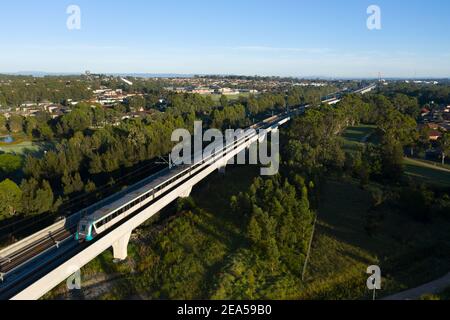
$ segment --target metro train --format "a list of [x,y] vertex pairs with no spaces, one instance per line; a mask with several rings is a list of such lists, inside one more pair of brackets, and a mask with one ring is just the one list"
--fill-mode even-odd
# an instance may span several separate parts
[[[212,155],[198,163],[189,166],[183,165],[172,169],[169,178],[165,175],[157,178],[152,182],[108,205],[81,219],[79,223],[74,237],[76,241],[83,242],[89,242],[95,239],[96,237],[128,217],[139,209],[153,201],[166,192],[190,177],[200,171],[214,161],[216,154],[215,151]],[[251,127],[253,129],[262,129],[270,127],[276,120],[288,117],[294,110],[280,114],[266,119],[258,123]],[[252,136],[245,135],[233,143],[239,145],[248,141]],[[218,152],[223,152],[232,145],[228,145]],[[309,107],[304,106],[296,110]]]

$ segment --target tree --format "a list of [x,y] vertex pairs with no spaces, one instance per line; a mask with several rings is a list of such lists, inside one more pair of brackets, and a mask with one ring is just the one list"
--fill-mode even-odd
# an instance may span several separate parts
[[404,94],[398,93],[396,94],[395,94],[392,100],[394,106],[401,112],[405,114],[407,114],[414,118],[416,118],[419,116],[420,110],[417,98],[410,97]]
[[255,245],[259,244],[259,243],[261,240],[261,234],[262,230],[258,223],[258,222],[255,216],[252,216],[249,223],[247,233],[249,238],[252,242]]
[[33,135],[38,125],[38,122],[36,118],[34,117],[28,117],[25,119],[24,126],[24,131],[29,137],[33,137]]
[[420,153],[421,152],[425,152],[429,149],[431,145],[429,137],[430,128],[427,126],[423,126],[419,131],[419,135],[417,141],[417,145]]
[[64,193],[65,195],[69,195],[73,193],[81,191],[84,187],[84,183],[82,182],[80,174],[78,172],[73,176],[66,170],[61,180],[63,184]]
[[0,219],[16,214],[16,212],[20,210],[21,204],[22,190],[17,186],[18,185],[11,180],[7,179],[0,183]]
[[387,179],[398,180],[400,179],[403,172],[403,150],[401,144],[396,140],[390,136],[385,136],[382,142],[381,149],[381,156],[383,176]]
[[50,141],[52,140],[54,135],[52,130],[48,124],[44,123],[42,124],[38,124],[38,126],[36,130],[36,132],[39,138],[46,141]]
[[442,136],[439,140],[439,146],[441,150],[442,159],[442,163],[443,165],[445,164],[445,160],[448,155],[450,155],[450,132],[444,132]]
[[270,263],[271,271],[273,272],[279,261],[280,255],[276,240],[272,237],[268,239],[266,249],[266,253],[268,260]]
[[95,183],[90,180],[88,180],[88,182],[86,184],[84,189],[86,193],[90,193],[95,191],[97,187],[96,187]]
[[23,117],[19,115],[11,115],[8,122],[8,127],[11,133],[18,133],[23,131]]
[[220,105],[225,108],[226,107],[228,106],[228,98],[224,95],[223,94],[220,98]]
[[144,98],[141,96],[134,96],[130,98],[129,98],[127,102],[128,102],[128,106],[130,110],[138,111],[142,108],[144,108],[146,103]]
[[5,176],[12,174],[19,170],[22,166],[22,157],[20,156],[15,155],[11,154],[1,154],[0,157],[0,174],[4,175]]
[[80,105],[68,114],[63,116],[60,121],[65,135],[71,135],[78,131],[82,131],[88,128],[92,123],[92,112],[90,106]]
[[44,180],[41,184],[36,180],[32,178],[31,179],[23,181],[21,185],[22,195],[22,205],[21,212],[27,215],[34,215],[43,213],[51,210],[53,206],[54,196],[51,188],[49,183]]
[[0,114],[0,134],[7,134],[8,132],[7,124],[7,120],[4,116]]

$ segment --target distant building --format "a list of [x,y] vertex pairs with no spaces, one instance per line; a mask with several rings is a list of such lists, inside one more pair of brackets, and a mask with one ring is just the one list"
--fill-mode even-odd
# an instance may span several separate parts
[[26,108],[34,106],[37,106],[37,103],[29,101],[27,101],[23,103],[22,102],[21,107],[26,107]]
[[422,108],[421,111],[421,115],[422,117],[427,116],[430,112],[431,111],[426,108]]
[[431,141],[435,141],[439,140],[442,136],[442,133],[440,131],[436,130],[430,130],[429,135],[429,140]]

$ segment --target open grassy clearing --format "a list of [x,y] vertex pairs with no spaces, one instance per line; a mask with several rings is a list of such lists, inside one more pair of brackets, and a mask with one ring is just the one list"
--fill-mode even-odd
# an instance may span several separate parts
[[372,134],[376,131],[376,126],[372,125],[359,125],[361,126],[351,127],[347,128],[343,135],[344,139],[355,142],[360,142],[362,143],[368,140]]
[[52,144],[43,142],[34,142],[27,140],[29,141],[24,141],[16,143],[8,144],[0,144],[0,153],[10,153],[24,156],[30,154],[37,155],[41,154],[47,150],[52,149]]
[[301,298],[312,299],[362,299],[371,298],[366,286],[366,268],[373,264],[380,266],[383,274],[383,285],[382,296],[417,286],[440,277],[447,273],[450,268],[450,237],[447,232],[450,227],[449,221],[436,220],[432,223],[426,224],[417,222],[405,214],[401,214],[388,207],[383,207],[373,212],[381,218],[376,233],[371,238],[365,228],[371,205],[369,192],[359,188],[357,184],[350,181],[345,182],[330,181],[325,187],[321,201],[322,205],[319,211],[319,218],[312,250],[310,263],[307,272],[308,287]]
[[[231,95],[226,95],[227,98],[229,102],[231,102],[239,100],[239,98],[243,97],[244,98],[248,98],[250,95],[250,93],[239,93],[241,94]],[[215,102],[219,102],[222,95],[220,94],[201,94],[204,96],[209,96]]]
[[405,175],[414,179],[421,182],[440,187],[450,187],[450,171],[444,168],[432,165],[428,163],[408,158],[404,158],[404,165]]
[[[405,156],[404,161],[404,167],[405,175],[419,182],[439,187],[450,187],[450,172],[447,167],[436,165],[429,161],[425,161],[407,158]],[[376,126],[368,125],[362,125],[355,127],[351,127],[346,130],[342,136],[343,146],[344,150],[348,152],[354,152],[363,150],[364,143],[377,143]]]
[[376,143],[376,137],[374,137],[376,132],[376,126],[370,125],[359,125],[361,126],[351,127],[347,128],[342,136],[343,149],[347,152],[355,152],[363,150],[364,143]]

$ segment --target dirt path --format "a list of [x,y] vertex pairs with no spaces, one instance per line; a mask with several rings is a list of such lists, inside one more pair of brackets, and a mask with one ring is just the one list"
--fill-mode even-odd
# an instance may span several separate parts
[[441,278],[428,283],[421,286],[392,295],[385,298],[382,300],[418,300],[422,296],[426,294],[439,294],[450,286],[450,273],[445,276]]

